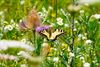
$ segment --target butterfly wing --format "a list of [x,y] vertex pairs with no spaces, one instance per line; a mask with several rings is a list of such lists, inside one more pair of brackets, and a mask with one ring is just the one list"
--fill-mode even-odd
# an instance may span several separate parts
[[48,40],[50,38],[50,34],[45,30],[44,30],[40,33],[47,37]]
[[19,24],[19,28],[22,30],[26,29],[27,27],[26,21],[24,20],[25,21],[22,20]]
[[51,37],[50,34],[50,33],[49,33],[45,30],[44,30],[40,33],[47,37],[48,40],[55,41],[57,37],[64,33],[62,30],[55,29],[57,30],[52,33],[51,33]]
[[20,24],[19,22],[19,27],[22,29],[32,29],[37,27],[41,25],[41,20],[37,13],[35,9],[32,9],[29,13],[23,20]]
[[57,30],[51,34],[50,40],[54,40],[52,41],[56,40],[57,37],[64,33],[62,30],[55,29]]
[[29,13],[27,17],[28,22],[27,23],[28,28],[33,28],[34,27],[35,28],[41,25],[41,20],[37,13],[35,9],[32,9]]

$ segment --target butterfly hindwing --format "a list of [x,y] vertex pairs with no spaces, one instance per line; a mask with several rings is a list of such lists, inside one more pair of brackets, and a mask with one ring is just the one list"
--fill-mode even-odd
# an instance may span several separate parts
[[44,31],[41,31],[41,34],[45,36],[46,36],[46,37],[49,41],[50,35],[46,30],[42,30]]

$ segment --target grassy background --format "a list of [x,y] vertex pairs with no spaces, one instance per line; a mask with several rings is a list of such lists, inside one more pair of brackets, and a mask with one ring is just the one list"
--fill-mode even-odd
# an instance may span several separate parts
[[[37,34],[34,35],[32,31],[31,30],[23,31],[18,30],[15,28],[14,28],[10,31],[5,32],[3,28],[7,26],[5,25],[10,25],[16,23],[14,24],[18,24],[21,19],[26,16],[31,9],[34,8],[39,12],[42,12],[43,14],[43,7],[48,13],[48,15],[44,18],[42,18],[42,23],[45,24],[49,25],[53,23],[54,25],[54,29],[60,29],[64,30],[65,34],[59,37],[56,41],[48,43],[53,45],[51,48],[55,49],[56,47],[57,51],[51,49],[51,50],[46,58],[45,61],[42,62],[41,67],[52,67],[50,66],[57,67],[66,67],[69,60],[69,54],[68,47],[70,47],[72,38],[72,27],[71,29],[72,21],[72,15],[73,15],[71,11],[69,9],[68,11],[68,6],[73,3],[72,2],[71,0],[0,0],[0,11],[3,11],[3,13],[4,14],[0,15],[0,39],[15,40],[20,40],[25,39],[33,44],[35,44],[34,45],[36,49],[34,52],[36,57],[40,55],[41,48],[41,44],[44,43],[43,37]],[[88,5],[90,6],[83,5],[78,12],[76,10],[74,20],[77,20],[78,23],[75,23],[75,28],[78,30],[73,32],[74,34],[74,38],[75,42],[74,43],[74,47],[73,52],[75,56],[74,58],[74,62],[73,63],[74,67],[83,67],[83,63],[80,59],[80,58],[82,55],[87,63],[88,61],[91,65],[91,67],[99,67],[100,65],[100,29],[100,19],[96,20],[98,19],[92,18],[91,20],[91,16],[95,14],[99,14],[100,12],[99,4]],[[29,65],[30,65],[30,61],[28,64],[27,60],[24,60],[24,59],[18,62],[18,63],[10,61],[9,62],[0,60],[1,61],[0,63],[4,63],[7,67],[18,67],[22,64],[25,63]],[[56,18],[57,18],[60,17],[63,19],[63,23],[65,24],[69,24],[69,26],[68,28],[63,25],[61,26],[56,23],[57,22]],[[84,34],[87,33],[86,37],[87,39],[78,41],[78,35],[80,34]],[[87,40],[89,40],[89,39],[92,40],[92,44],[90,45],[86,45],[85,42]],[[53,62],[53,58],[55,57],[59,57],[59,61],[57,63]],[[1,53],[6,53],[10,54],[11,49],[10,51],[4,52],[1,51]],[[83,14],[80,14],[80,10],[85,10]],[[66,14],[65,16],[61,10],[62,9]],[[53,8],[50,10],[49,6]],[[11,54],[15,54],[17,53],[15,52]],[[47,58],[50,57],[49,61]],[[13,22],[10,20],[14,20]],[[12,49],[14,50],[16,51],[16,49]],[[80,48],[80,50],[77,49]],[[92,62],[95,61],[95,63]],[[63,44],[64,46],[61,45]],[[23,2],[25,3],[22,3]]]

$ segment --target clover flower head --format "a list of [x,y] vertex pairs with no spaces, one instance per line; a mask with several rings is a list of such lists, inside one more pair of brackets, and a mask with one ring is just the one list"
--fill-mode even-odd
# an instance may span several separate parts
[[84,60],[84,57],[82,56],[81,55],[80,60]]
[[38,12],[38,15],[41,17],[39,18],[44,18],[44,16],[43,12]]
[[75,56],[74,53],[71,52],[69,53],[70,57],[74,57]]
[[13,26],[12,25],[8,25],[4,27],[4,30],[5,32],[13,30]]
[[0,11],[0,16],[1,16],[5,13],[3,11]]
[[59,17],[57,19],[57,24],[59,25],[63,25],[63,19]]
[[96,19],[100,19],[100,14],[95,14],[90,17],[92,17]]
[[86,44],[91,44],[93,42],[90,40],[86,40]]
[[90,67],[90,64],[88,63],[84,63],[84,67]]
[[59,58],[58,57],[54,57],[53,60],[54,62],[58,62],[59,60]]
[[21,64],[20,67],[27,67],[27,65],[25,64]]
[[14,21],[12,18],[11,20],[12,24]]
[[83,14],[84,12],[84,10],[80,10],[80,14]]
[[22,5],[26,2],[23,0],[21,0],[20,3]]
[[68,27],[69,27],[69,24],[66,24],[63,26]]

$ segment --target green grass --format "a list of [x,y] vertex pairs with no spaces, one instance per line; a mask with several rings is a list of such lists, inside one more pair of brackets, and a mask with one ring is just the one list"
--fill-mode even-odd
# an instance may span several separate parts
[[[22,49],[10,48],[9,49],[4,51],[0,50],[0,54],[9,54],[14,55],[20,58],[18,61],[0,60],[0,67],[19,67],[23,64],[24,64],[28,67],[33,67],[37,66],[44,67],[65,67],[69,66],[76,67],[83,67],[84,63],[89,63],[90,65],[90,67],[99,67],[100,65],[100,24],[100,17],[97,19],[92,17],[93,15],[98,14],[100,13],[99,4],[92,4],[88,6],[84,5],[79,5],[80,7],[80,9],[75,11],[74,10],[70,10],[69,11],[68,6],[72,4],[73,1],[69,0],[0,0],[0,40],[16,40],[20,41],[24,40],[24,42],[28,43],[35,47],[35,50],[32,52],[27,52],[33,57],[43,56],[41,54],[46,53],[44,52],[48,50],[46,48],[43,53],[42,53],[42,49],[45,48],[42,44],[46,42],[51,47],[47,48],[50,49],[47,55],[42,57],[44,58],[43,59],[42,62],[34,62],[28,59],[22,58],[16,54]],[[44,25],[53,25],[52,30],[53,31],[55,31],[57,29],[62,29],[64,32],[64,34],[58,37],[57,40],[53,41],[49,40],[49,41],[43,36],[39,34],[38,33],[28,29],[24,31],[25,30],[21,31],[18,27],[18,25],[20,21],[21,20],[25,17],[32,8],[34,8],[38,11],[36,12],[40,12],[44,15],[42,19],[41,17],[42,22],[40,22]],[[57,24],[57,18],[59,18],[63,19],[62,21],[63,25],[59,25],[60,21]],[[88,40],[92,41],[92,43],[88,44],[85,42]],[[10,29],[9,31],[8,25],[11,25]],[[81,10],[85,11],[82,13],[80,13]],[[57,58],[55,61],[54,58],[57,57]],[[80,59],[82,57],[85,59]],[[74,8],[78,9],[75,7],[74,7]],[[47,14],[45,12],[46,10]],[[81,35],[81,36],[78,35],[82,34]],[[74,41],[71,40],[75,39],[74,40]],[[75,2],[77,2],[76,0]],[[12,30],[11,28],[12,26]],[[74,57],[73,55],[74,53]]]

